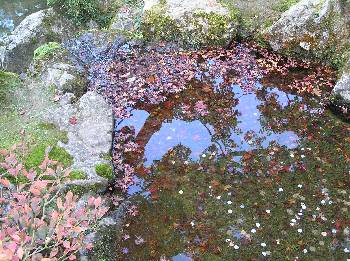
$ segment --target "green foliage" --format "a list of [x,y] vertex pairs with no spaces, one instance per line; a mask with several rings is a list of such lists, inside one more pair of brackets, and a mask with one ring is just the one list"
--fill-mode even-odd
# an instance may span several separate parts
[[61,46],[59,43],[55,42],[49,42],[37,48],[34,52],[34,59],[37,60],[41,60],[49,57],[53,55],[56,50],[61,48]]
[[112,17],[110,13],[103,11],[99,5],[98,1],[94,0],[47,0],[47,5],[53,7],[58,10],[70,19],[77,25],[84,25],[91,20],[95,20],[99,25],[103,27],[107,25],[110,21]]
[[70,172],[69,177],[70,180],[82,180],[87,178],[87,177],[84,171],[78,170],[74,170]]
[[95,169],[97,174],[98,175],[104,178],[108,179],[112,179],[113,177],[113,171],[112,167],[109,164],[104,163],[96,165]]
[[275,5],[273,8],[275,11],[283,12],[287,11],[290,7],[299,2],[301,0],[282,0],[282,1]]

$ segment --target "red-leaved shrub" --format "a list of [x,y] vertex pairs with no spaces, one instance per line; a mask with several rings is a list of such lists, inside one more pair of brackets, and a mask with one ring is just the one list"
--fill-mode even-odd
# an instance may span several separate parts
[[15,152],[15,145],[10,151],[2,150],[0,157],[0,260],[76,260],[79,249],[92,249],[92,244],[83,242],[86,233],[95,229],[97,222],[108,210],[104,205],[101,198],[90,197],[87,202],[78,204],[79,198],[69,191],[64,193],[62,182],[69,175],[69,171],[64,169],[54,161],[50,160],[47,156],[37,170],[26,170],[22,164],[18,161]]

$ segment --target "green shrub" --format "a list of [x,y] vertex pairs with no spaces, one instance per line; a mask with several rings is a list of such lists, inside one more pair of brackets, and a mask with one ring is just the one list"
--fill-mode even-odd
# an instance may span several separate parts
[[54,54],[54,53],[56,50],[61,48],[61,46],[59,43],[55,42],[49,42],[37,48],[34,52],[34,59],[36,60],[40,60],[49,57]]
[[97,174],[98,175],[104,178],[108,179],[112,179],[113,177],[113,171],[112,167],[109,164],[104,163],[96,165],[95,169]]
[[104,12],[99,5],[98,1],[94,0],[47,0],[47,5],[53,7],[62,13],[76,24],[79,25],[84,25],[92,19],[96,21],[100,26],[106,26],[112,18],[110,13]]

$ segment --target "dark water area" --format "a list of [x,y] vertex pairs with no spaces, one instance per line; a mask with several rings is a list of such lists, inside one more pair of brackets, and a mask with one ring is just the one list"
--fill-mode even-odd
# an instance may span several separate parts
[[24,0],[26,1],[20,0],[0,0],[0,39],[14,30],[17,25],[27,16],[32,13],[38,11],[46,6],[46,0]]
[[164,102],[156,103],[136,102],[134,106],[128,108],[129,116],[118,122],[116,129],[120,132],[129,133],[138,149],[123,153],[124,160],[136,170],[133,180],[128,188],[129,199],[134,206],[124,223],[121,240],[117,245],[118,257],[122,260],[340,260],[347,260],[350,243],[349,233],[350,139],[350,126],[335,117],[320,98],[313,95],[298,93],[284,85],[286,78],[305,73],[300,71],[283,76],[266,77],[255,83],[254,88],[247,89],[238,84],[228,84],[223,77],[194,79],[182,92],[169,94]]

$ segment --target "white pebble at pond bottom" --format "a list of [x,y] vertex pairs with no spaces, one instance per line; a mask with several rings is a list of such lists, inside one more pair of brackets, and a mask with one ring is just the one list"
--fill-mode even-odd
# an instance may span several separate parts
[[272,253],[269,251],[265,251],[267,252],[263,251],[262,254],[264,256],[268,256]]

